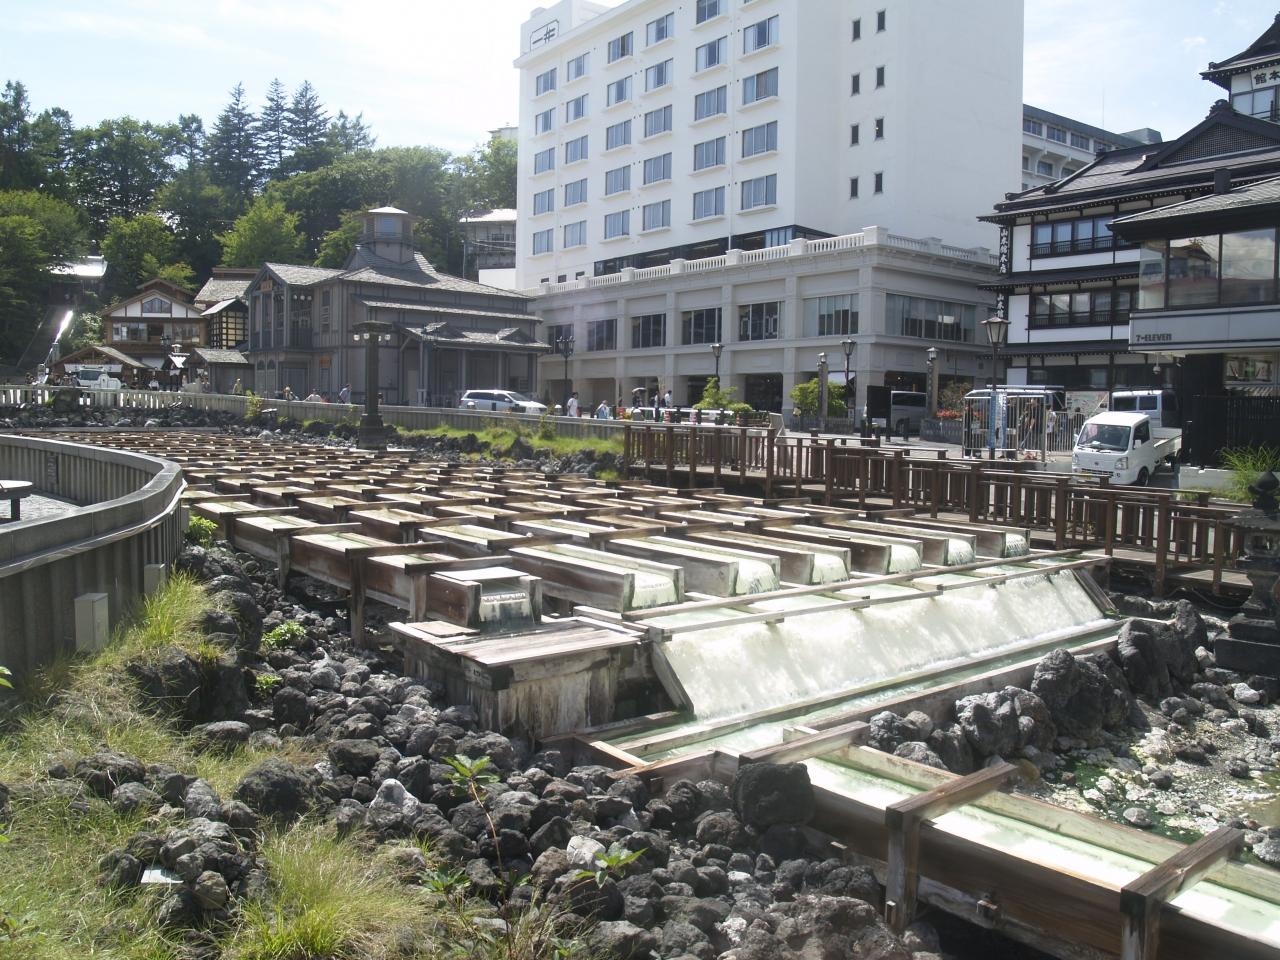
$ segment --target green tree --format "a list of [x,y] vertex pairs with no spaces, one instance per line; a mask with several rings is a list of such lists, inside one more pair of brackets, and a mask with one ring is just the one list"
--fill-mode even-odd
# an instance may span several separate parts
[[204,162],[205,157],[206,135],[201,117],[194,114],[180,115],[173,129],[173,143],[171,148],[175,156],[182,160],[187,170]]
[[72,207],[64,202],[33,191],[0,191],[0,361],[16,364],[39,324],[52,267],[78,256],[84,249],[84,231],[80,217]]
[[363,225],[359,212],[355,211],[343,215],[341,224],[336,228],[326,233],[320,242],[314,264],[321,267],[338,268],[343,266],[360,238]]
[[156,277],[162,268],[176,261],[176,238],[167,224],[157,216],[149,213],[129,219],[117,217],[110,219],[102,244],[102,250],[107,262],[106,289],[115,298],[129,296],[143,283]]
[[[809,381],[796,384],[792,389],[790,395],[795,409],[801,416],[817,416],[819,407],[820,382],[815,376]],[[834,381],[828,381],[827,417],[842,418],[847,416],[847,407],[841,395],[842,385]]]
[[70,114],[62,108],[52,108],[42,112],[32,123],[32,146],[42,170],[42,176],[38,187],[43,193],[65,200],[73,199],[72,175],[76,160],[77,132]]
[[82,312],[77,314],[71,328],[65,336],[65,341],[62,349],[64,355],[91,346],[101,344],[103,340],[103,320],[98,314],[89,312]]
[[254,115],[247,105],[242,84],[237,83],[231,92],[231,99],[218,117],[213,130],[207,140],[207,153],[212,181],[237,200],[237,212],[244,210],[251,200],[260,181],[260,160]]
[[326,141],[335,157],[359,152],[372,150],[377,143],[369,127],[364,123],[362,113],[357,114],[353,119],[340,109],[335,118],[330,122],[326,135]]
[[263,172],[269,176],[274,175],[283,169],[289,151],[288,114],[288,97],[283,83],[276,77],[269,85],[263,107],[259,114],[257,128],[258,146],[263,162]]
[[458,159],[454,165],[454,173],[460,182],[462,202],[467,209],[512,209],[516,208],[517,176],[517,146],[514,140],[493,136],[485,145]]
[[164,212],[166,221],[173,224],[177,244],[175,254],[178,260],[188,263],[198,276],[207,276],[221,260],[221,249],[216,234],[228,228],[235,219],[236,201],[225,189],[214,184],[207,169],[201,166],[192,166],[176,173],[171,181],[159,191],[156,200],[157,209]]
[[39,186],[42,173],[34,147],[30,104],[25,86],[21,82],[7,81],[0,96],[0,189],[9,190],[33,189]]
[[291,172],[316,170],[332,160],[333,154],[325,139],[330,119],[310,81],[304,81],[295,92],[288,107],[286,125],[292,155],[288,167]]
[[304,239],[298,227],[299,217],[296,213],[290,213],[280,201],[269,197],[260,197],[252,203],[246,213],[236,220],[229,231],[218,235],[223,251],[223,262],[230,266],[255,267],[267,261],[280,262],[296,262],[303,255]]
[[131,217],[148,210],[156,192],[169,178],[172,172],[169,160],[171,139],[165,131],[148,123],[140,123],[129,116],[105,121],[95,126],[77,131],[72,183],[78,204],[87,211],[94,237],[103,237],[108,222],[114,217]]

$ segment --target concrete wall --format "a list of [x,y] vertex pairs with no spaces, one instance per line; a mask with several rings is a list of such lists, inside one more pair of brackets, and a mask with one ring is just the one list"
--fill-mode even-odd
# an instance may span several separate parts
[[182,547],[183,532],[179,497],[185,485],[177,465],[153,457],[35,437],[0,435],[0,478],[32,481],[38,492],[70,499],[82,505],[51,518],[25,520],[0,526],[0,661],[21,680],[40,667],[77,652],[76,599],[86,594],[106,594],[108,627],[114,627],[143,592],[146,565],[170,563]]

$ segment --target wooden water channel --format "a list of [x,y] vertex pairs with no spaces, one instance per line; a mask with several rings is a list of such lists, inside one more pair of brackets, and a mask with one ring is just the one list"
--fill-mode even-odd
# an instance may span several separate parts
[[701,483],[762,491],[766,498],[790,496],[887,513],[923,515],[952,522],[1015,524],[1028,527],[1037,542],[1056,549],[1076,547],[1102,550],[1120,568],[1146,575],[1158,597],[1179,586],[1218,594],[1247,595],[1250,583],[1235,568],[1243,537],[1231,524],[1240,507],[1210,501],[1210,494],[1130,487],[1040,470],[1037,463],[948,458],[946,450],[882,446],[878,440],[784,435],[738,427],[628,424],[624,432],[624,460],[632,477],[695,489]]
[[[912,584],[923,601],[945,589],[919,580],[942,571],[989,571],[991,581],[1108,563],[1105,553],[1072,549],[1100,519],[1111,546],[1166,542],[1170,553],[1214,550],[1211,515],[1176,514],[1190,524],[1184,537],[1172,536],[1174,504],[1132,498],[1123,490],[1097,500],[1113,519],[1092,517],[1085,490],[1016,471],[989,471],[875,451],[832,452],[830,444],[784,443],[806,470],[819,472],[823,505],[810,504],[811,482],[775,487],[770,500],[729,495],[717,486],[679,490],[629,480],[610,484],[491,466],[421,462],[408,453],[377,454],[306,444],[281,446],[209,434],[85,433],[68,439],[144,452],[179,463],[188,485],[184,501],[239,549],[278,565],[281,583],[293,572],[327,582],[347,595],[353,637],[364,639],[367,603],[377,600],[409,613],[390,628],[410,670],[442,679],[454,700],[472,700],[485,722],[502,729],[515,717],[529,730],[575,731],[560,738],[579,762],[604,762],[662,789],[677,779],[732,778],[741,764],[826,759],[891,788],[900,799],[874,803],[844,788],[818,783],[814,838],[837,856],[871,865],[886,886],[885,918],[900,931],[925,903],[1071,959],[1184,960],[1206,957],[1258,960],[1277,956],[1280,920],[1272,938],[1252,937],[1175,899],[1183,891],[1210,890],[1280,919],[1280,875],[1230,859],[1240,851],[1240,831],[1219,832],[1190,847],[1011,792],[1020,772],[1006,763],[963,778],[866,748],[866,717],[840,716],[783,731],[782,742],[741,753],[699,748],[670,760],[648,762],[631,751],[678,712],[632,717],[652,664],[646,651],[672,630],[647,623],[673,611],[726,609],[725,623],[781,616],[733,610],[761,597],[797,598],[859,585]],[[1134,864],[1122,882],[1053,863],[947,827],[947,816],[965,810]],[[1030,661],[907,698],[893,708],[934,714],[966,692],[1029,682]],[[958,543],[977,552],[971,563],[890,573],[891,546],[905,544],[942,564]],[[1031,551],[1041,570],[1008,571],[1007,550],[1048,520],[1058,549]],[[780,577],[776,591],[741,596],[738,556],[766,562]],[[848,578],[834,583],[800,582],[815,572],[802,561],[806,546],[836,554],[847,566]],[[637,598],[657,580],[670,585],[647,609],[636,609]],[[532,706],[540,691],[569,678],[568,694]],[[712,557],[680,553],[679,543],[723,551]],[[840,602],[851,610],[886,601],[869,596]],[[895,499],[870,493],[876,483],[897,492]],[[508,611],[496,629],[489,618],[497,605]],[[1147,516],[1163,517],[1161,529],[1143,529]],[[844,491],[836,478],[867,479]]]

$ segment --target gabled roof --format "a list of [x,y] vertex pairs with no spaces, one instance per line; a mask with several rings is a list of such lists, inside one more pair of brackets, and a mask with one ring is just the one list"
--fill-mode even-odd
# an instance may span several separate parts
[[307,265],[296,265],[267,262],[263,267],[268,271],[276,276],[281,282],[293,286],[306,286],[333,279],[341,275],[344,271],[340,269],[316,267]]
[[200,303],[212,303],[235,299],[244,299],[252,282],[252,276],[244,277],[221,277],[215,274],[207,280],[195,296],[195,302]]
[[473,346],[488,349],[508,349],[544,353],[550,352],[550,345],[532,338],[521,329],[513,327],[495,331],[488,331],[469,329],[459,329],[445,322],[424,324],[421,328],[404,328],[405,332],[420,340],[440,341],[445,340],[455,347]]
[[1255,214],[1269,223],[1274,223],[1275,214],[1280,210],[1280,176],[1233,188],[1223,193],[1215,193],[1119,218],[1113,222],[1113,229],[1126,239],[1142,239],[1161,235],[1183,223],[1201,225],[1211,228],[1216,223],[1223,225],[1235,225],[1238,230],[1246,225],[1246,219]]
[[63,364],[70,362],[79,362],[81,358],[93,353],[99,354],[127,366],[141,369],[147,367],[144,363],[112,347],[101,344],[88,346],[60,358],[56,363]]
[[251,363],[240,351],[232,349],[223,349],[199,346],[192,349],[192,353],[208,364],[251,365]]
[[1065,179],[1009,196],[996,206],[996,213],[979,219],[998,221],[1014,220],[1019,214],[1074,208],[1121,199],[1211,189],[1215,170],[1226,167],[1238,178],[1280,174],[1280,125],[1239,114],[1225,101],[1218,101],[1205,119],[1176,139],[1157,145],[1144,145],[1108,152]]
[[1280,14],[1277,14],[1272,24],[1245,50],[1223,61],[1210,63],[1208,70],[1202,72],[1202,77],[1230,90],[1230,76],[1237,74],[1247,72],[1257,67],[1280,60]]

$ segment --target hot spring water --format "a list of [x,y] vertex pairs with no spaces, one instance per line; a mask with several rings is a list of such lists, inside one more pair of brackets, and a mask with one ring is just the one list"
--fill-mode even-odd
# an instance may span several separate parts
[[[840,693],[927,669],[932,671],[1038,644],[1048,635],[1103,623],[1099,609],[1071,572],[1060,573],[950,591],[939,596],[861,608],[799,613],[774,623],[730,624],[721,610],[692,611],[649,621],[655,627],[718,622],[716,627],[677,634],[660,649],[689,696],[698,721],[720,719]],[[863,597],[909,597],[920,592],[910,585],[876,584],[843,589],[831,595],[773,598],[748,605],[752,613],[805,609]],[[962,575],[946,575],[952,582],[965,579]]]
[[601,551],[569,544],[554,544],[545,548],[547,552],[591,563],[596,568],[622,576],[630,574],[634,576],[634,591],[629,609],[637,610],[677,603],[680,598],[674,581],[671,577],[651,570],[639,569],[639,565],[628,562],[627,558],[605,553]]

